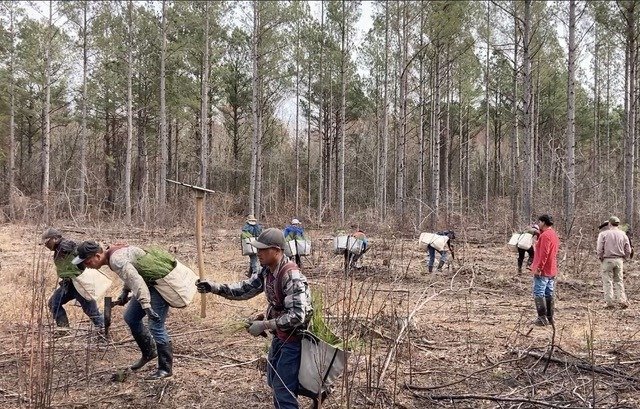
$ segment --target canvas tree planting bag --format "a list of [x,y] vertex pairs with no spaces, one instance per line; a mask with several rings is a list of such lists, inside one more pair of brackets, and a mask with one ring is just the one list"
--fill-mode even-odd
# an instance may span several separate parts
[[81,274],[74,278],[72,278],[72,282],[75,288],[83,298],[89,301],[95,300],[96,301],[103,297],[113,282],[107,275],[98,270],[94,269],[86,268]]
[[308,331],[303,334],[300,366],[298,378],[299,384],[299,388],[298,393],[304,396],[315,398],[320,394],[329,390],[331,386],[342,373],[348,356],[346,352],[321,340]]
[[195,283],[198,277],[190,268],[181,263],[175,259],[175,267],[168,274],[161,278],[155,280],[155,287],[162,297],[168,302],[171,307],[178,308],[183,308],[190,304],[197,290]]

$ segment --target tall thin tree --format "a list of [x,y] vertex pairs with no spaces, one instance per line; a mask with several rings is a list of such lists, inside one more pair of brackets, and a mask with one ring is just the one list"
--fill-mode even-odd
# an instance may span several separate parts
[[565,206],[565,234],[569,234],[574,221],[575,205],[575,176],[576,172],[575,165],[575,79],[576,45],[575,35],[576,27],[576,0],[569,0],[569,30],[568,53],[568,73],[567,96],[567,117],[566,140],[566,168],[564,198]]

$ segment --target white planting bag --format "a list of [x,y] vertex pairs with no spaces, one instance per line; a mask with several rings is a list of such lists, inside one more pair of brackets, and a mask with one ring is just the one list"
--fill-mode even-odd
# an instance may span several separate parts
[[520,233],[513,233],[507,245],[510,250],[514,252],[517,252],[518,246],[518,241],[521,235]]
[[304,396],[313,397],[317,396],[321,393],[328,390],[333,383],[339,378],[343,371],[348,355],[345,351],[332,346],[318,338],[309,332],[305,332],[302,341],[300,366],[298,378],[299,384],[299,388],[298,393]]
[[518,240],[517,247],[524,250],[529,250],[533,245],[533,235],[529,233],[522,233],[519,239]]
[[241,239],[241,243],[242,253],[243,256],[247,256],[257,254],[257,249],[250,244],[256,240],[257,239],[252,237],[250,238]]
[[334,238],[334,254],[344,254],[345,251],[347,247],[347,244],[349,236],[345,235],[341,235]]
[[296,240],[291,240],[286,242],[285,243],[285,247],[284,251],[286,256],[291,257],[297,255],[297,251]]
[[164,277],[156,280],[155,288],[171,307],[179,308],[183,308],[190,304],[197,290],[195,283],[198,277],[191,269],[176,260],[176,265],[172,271]]
[[355,237],[351,236],[348,237],[347,246],[347,250],[351,253],[357,255],[361,254],[363,252],[364,248],[364,241]]
[[297,239],[295,240],[296,244],[296,250],[298,255],[303,256],[309,256],[311,253],[311,242],[308,240],[301,239]]
[[419,245],[421,249],[426,249],[429,245],[438,251],[443,251],[448,241],[448,236],[439,235],[432,233],[421,233],[419,240]]
[[72,283],[79,294],[85,299],[89,301],[95,300],[96,301],[103,297],[112,283],[112,281],[107,275],[100,271],[95,269],[86,268],[80,275],[72,279]]

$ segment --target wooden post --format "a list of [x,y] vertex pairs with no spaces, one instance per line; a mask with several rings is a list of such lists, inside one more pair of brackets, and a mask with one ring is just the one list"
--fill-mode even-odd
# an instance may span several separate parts
[[[196,190],[196,242],[198,258],[198,271],[200,280],[204,280],[204,270],[203,247],[202,239],[203,231],[203,214],[204,192]],[[206,294],[201,293],[201,301],[200,318],[206,318]]]

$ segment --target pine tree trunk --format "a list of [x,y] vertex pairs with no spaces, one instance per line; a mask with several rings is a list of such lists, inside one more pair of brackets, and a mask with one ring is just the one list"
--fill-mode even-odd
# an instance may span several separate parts
[[50,119],[51,75],[51,51],[53,35],[53,1],[49,2],[49,19],[47,33],[47,41],[45,47],[45,68],[44,87],[45,99],[43,109],[43,131],[42,154],[42,197],[44,208],[44,223],[48,225],[51,218],[49,203],[50,169],[50,150],[51,126]]
[[389,34],[389,2],[385,2],[385,41],[384,62],[383,107],[382,146],[381,161],[379,183],[380,181],[380,221],[386,221],[387,201],[387,189],[388,183],[387,179],[388,171],[388,153],[389,131],[389,92],[388,88],[389,72],[389,51],[390,47]]
[[575,33],[576,17],[576,0],[569,0],[569,33],[568,56],[568,75],[567,98],[567,119],[566,142],[566,169],[564,198],[565,204],[565,235],[569,235],[574,221],[575,203],[575,73],[576,51]]
[[318,115],[318,148],[319,152],[318,159],[318,194],[317,211],[318,223],[321,223],[323,210],[323,200],[324,182],[323,178],[324,174],[323,170],[324,164],[323,154],[324,138],[323,118],[324,116],[324,73],[323,58],[325,37],[324,28],[324,0],[321,3],[321,40],[319,60],[320,74],[320,89]]
[[441,107],[441,80],[442,76],[441,69],[441,45],[436,41],[435,49],[434,86],[433,99],[434,103],[433,108],[432,138],[433,142],[433,148],[431,168],[431,181],[432,185],[431,202],[432,203],[431,224],[432,228],[437,228],[438,224],[438,220],[440,203],[440,191],[441,137],[441,125],[440,121]]
[[8,170],[7,174],[8,184],[9,218],[14,221],[16,216],[14,207],[15,175],[16,162],[15,164],[16,150],[15,125],[15,71],[14,73],[15,45],[14,16],[15,3],[10,1],[9,6],[10,21],[9,25],[10,45],[9,68],[9,96],[10,100],[9,105],[9,145]]
[[299,215],[299,201],[300,179],[300,165],[299,142],[300,137],[299,134],[299,120],[300,92],[300,21],[298,20],[296,27],[297,28],[296,43],[296,109],[295,132],[295,214]]
[[125,157],[125,172],[123,188],[125,203],[125,220],[127,224],[131,223],[132,215],[131,190],[132,170],[133,123],[132,102],[132,85],[133,69],[132,52],[133,38],[132,34],[133,30],[133,7],[132,0],[128,0],[127,22],[128,26],[127,57],[127,137]]
[[523,45],[524,101],[523,110],[524,128],[523,153],[524,159],[523,182],[523,204],[521,218],[521,224],[528,222],[532,215],[533,179],[532,171],[533,169],[533,133],[532,100],[532,84],[531,67],[530,44],[531,40],[530,36],[531,26],[531,6],[532,0],[525,0],[524,7],[524,22]]
[[624,178],[623,189],[625,193],[625,218],[629,226],[631,232],[635,226],[634,191],[635,132],[637,103],[636,98],[637,92],[636,88],[637,50],[637,34],[635,8],[637,3],[628,1],[624,10],[626,22],[626,36],[627,58],[626,64],[628,68],[627,77],[627,84],[625,96],[626,102],[626,117],[624,145]]
[[81,142],[79,148],[80,151],[79,156],[80,167],[79,178],[79,183],[78,210],[81,215],[85,214],[86,195],[85,190],[85,183],[87,175],[86,152],[86,146],[88,142],[87,131],[87,85],[88,67],[87,22],[87,12],[88,2],[83,2],[83,21],[82,30],[83,52],[83,67],[82,90],[81,125]]
[[345,0],[342,1],[341,43],[341,96],[340,127],[341,131],[340,135],[339,154],[339,184],[338,188],[339,192],[339,208],[341,227],[345,225],[345,149],[346,127],[346,69],[347,47],[346,11],[345,6]]
[[[490,130],[490,104],[489,99],[490,77],[490,45],[491,37],[490,2],[487,2],[487,12],[486,17],[487,29],[486,60],[485,83],[485,102],[486,106],[485,119],[485,135],[484,158],[484,171],[485,175],[484,182],[484,210],[487,214],[489,211],[489,152]],[[485,224],[489,221],[487,217],[483,219]]]
[[162,0],[162,38],[160,62],[160,104],[159,143],[160,153],[159,162],[157,165],[157,173],[158,177],[157,184],[157,201],[159,214],[164,214],[164,209],[166,205],[166,191],[167,181],[166,183],[169,156],[168,149],[167,114],[166,113],[166,64],[167,42],[167,9],[166,0]]
[[519,136],[518,95],[518,53],[519,41],[518,32],[519,34],[517,7],[517,1],[513,1],[514,46],[512,82],[512,133],[510,143],[511,169],[511,211],[511,225],[512,229],[516,229],[519,222],[518,217],[518,199],[520,195],[520,174],[519,145],[518,140]]
[[203,187],[207,188],[208,177],[209,145],[208,141],[209,135],[208,123],[209,115],[209,105],[208,101],[209,87],[209,27],[210,23],[209,10],[209,2],[204,2],[204,28],[202,69],[201,88],[200,131],[200,177],[199,184]]
[[252,44],[252,103],[251,103],[253,122],[252,147],[251,156],[250,184],[249,191],[249,213],[258,216],[255,211],[256,195],[256,184],[258,173],[258,147],[260,138],[258,125],[260,108],[258,99],[259,95],[258,91],[259,83],[258,79],[259,75],[258,71],[259,67],[259,47],[260,13],[260,4],[258,0],[253,0],[252,4],[253,8],[253,31],[251,40]]

